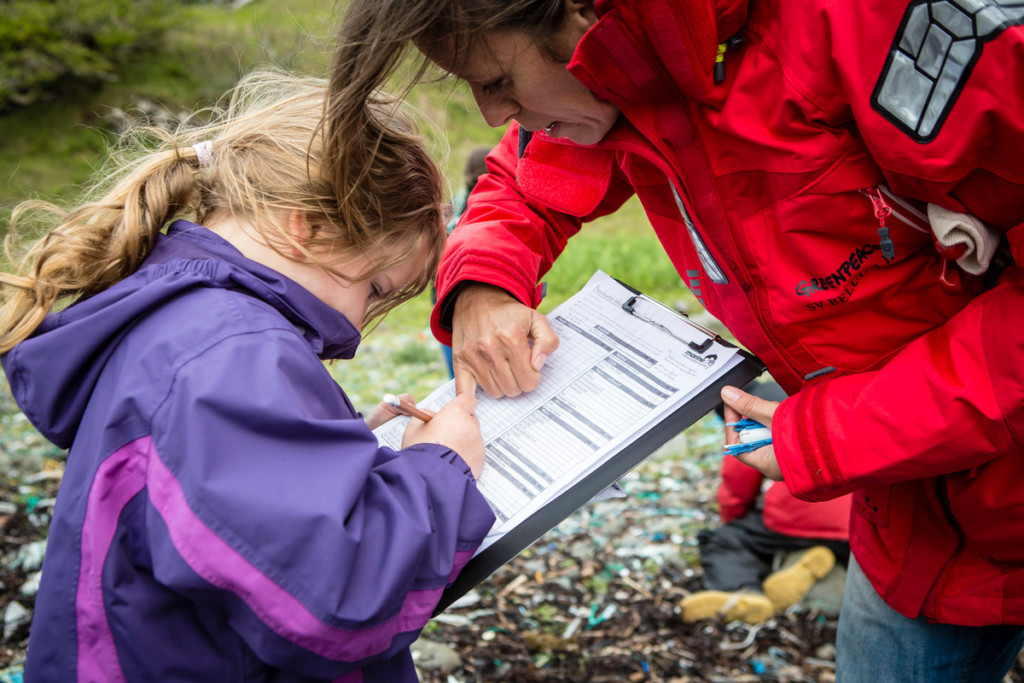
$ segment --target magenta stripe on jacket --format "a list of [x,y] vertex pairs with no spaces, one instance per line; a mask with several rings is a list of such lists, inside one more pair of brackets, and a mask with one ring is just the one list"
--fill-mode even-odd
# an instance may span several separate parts
[[118,659],[113,639],[106,616],[102,582],[104,562],[108,554],[121,512],[131,499],[143,489],[146,476],[145,466],[153,447],[149,438],[142,438],[128,444],[105,459],[98,469],[89,493],[81,541],[81,556],[76,601],[78,648],[77,668],[79,682],[117,682],[125,680]]
[[[301,602],[262,573],[204,524],[187,505],[181,485],[158,457],[152,457],[149,464],[148,483],[150,501],[166,523],[172,543],[191,569],[211,584],[237,594],[260,619],[278,635],[325,658],[340,661],[358,661],[386,650],[395,634],[420,629],[429,619],[444,587],[409,593],[399,613],[394,617],[376,626],[355,630],[342,629],[325,624],[307,609]],[[456,559],[460,570],[472,553],[460,553]]]

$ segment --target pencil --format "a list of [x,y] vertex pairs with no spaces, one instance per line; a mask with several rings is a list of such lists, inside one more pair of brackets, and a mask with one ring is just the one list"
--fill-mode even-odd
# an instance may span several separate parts
[[396,396],[390,393],[383,396],[383,402],[399,410],[401,413],[420,420],[424,422],[429,422],[433,416],[426,412],[404,402]]

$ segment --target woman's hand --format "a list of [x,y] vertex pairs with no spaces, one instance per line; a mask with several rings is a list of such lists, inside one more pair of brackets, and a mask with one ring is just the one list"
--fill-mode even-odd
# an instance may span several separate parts
[[540,371],[549,356],[559,346],[559,340],[544,315],[522,304],[503,289],[490,285],[475,283],[467,286],[459,293],[455,304],[453,320],[453,354],[454,376],[457,394],[473,393],[478,384],[491,397],[514,396],[537,389],[541,376]]
[[477,402],[474,393],[465,393],[457,396],[438,411],[429,422],[425,423],[416,419],[411,419],[403,436],[402,448],[421,443],[435,443],[443,445],[455,451],[466,462],[475,478],[480,476],[484,463],[484,445],[478,420],[474,414]]
[[[727,386],[722,389],[721,395],[725,405],[724,418],[726,423],[735,422],[745,416],[771,428],[773,417],[779,403],[762,399],[731,386]],[[760,471],[765,477],[780,482],[783,478],[772,444],[734,456],[738,460]],[[726,445],[736,444],[740,442],[738,432],[731,428],[726,428]]]

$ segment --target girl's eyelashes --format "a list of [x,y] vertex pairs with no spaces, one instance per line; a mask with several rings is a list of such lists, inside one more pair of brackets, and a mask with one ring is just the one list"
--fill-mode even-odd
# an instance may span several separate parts
[[369,295],[369,299],[372,301],[377,301],[382,300],[386,296],[386,292],[379,284],[375,283],[371,283]]
[[503,76],[482,86],[483,93],[490,96],[498,94],[503,88],[505,80]]

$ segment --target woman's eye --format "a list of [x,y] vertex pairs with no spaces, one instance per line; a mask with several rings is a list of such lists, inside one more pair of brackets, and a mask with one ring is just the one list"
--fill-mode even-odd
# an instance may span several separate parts
[[381,286],[372,283],[370,290],[369,297],[371,301],[377,301],[382,300],[385,296],[385,292]]
[[498,94],[502,89],[504,85],[504,77],[503,77],[489,83],[483,85],[482,88],[483,93],[490,96]]

